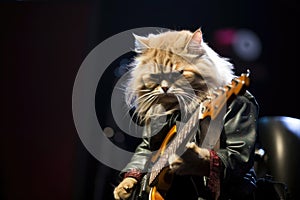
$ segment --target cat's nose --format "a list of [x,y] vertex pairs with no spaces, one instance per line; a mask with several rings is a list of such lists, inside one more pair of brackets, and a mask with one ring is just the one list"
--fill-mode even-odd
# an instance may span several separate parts
[[167,92],[169,88],[167,87],[161,87],[164,92],[167,93]]

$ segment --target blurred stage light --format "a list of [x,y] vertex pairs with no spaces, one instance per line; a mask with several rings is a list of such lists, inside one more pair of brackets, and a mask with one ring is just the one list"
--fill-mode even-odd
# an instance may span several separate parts
[[240,57],[242,59],[246,61],[254,61],[258,59],[261,54],[262,48],[261,42],[259,38],[253,31],[246,29],[242,29],[237,31],[236,30],[235,36],[233,42],[233,49],[236,55]]
[[113,129],[114,128],[109,127],[105,127],[103,131],[105,135],[109,138],[113,137],[115,133]]
[[253,31],[249,29],[240,29],[226,28],[215,31],[214,36],[214,42],[217,48],[224,52],[221,53],[227,54],[231,53],[234,54],[244,61],[254,61],[258,59],[260,57],[262,49],[262,45],[260,40],[256,33]]

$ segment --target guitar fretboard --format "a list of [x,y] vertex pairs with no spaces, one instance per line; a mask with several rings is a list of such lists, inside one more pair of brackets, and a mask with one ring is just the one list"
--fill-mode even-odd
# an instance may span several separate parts
[[199,121],[199,116],[200,108],[199,106],[188,121],[189,122],[185,123],[183,127],[179,127],[182,128],[177,131],[181,133],[179,134],[169,143],[167,148],[164,152],[155,163],[152,167],[149,182],[151,186],[152,183],[163,168],[167,166],[168,160],[171,155],[175,154],[175,153],[179,147],[188,136],[188,134],[192,132],[192,130],[196,125]]

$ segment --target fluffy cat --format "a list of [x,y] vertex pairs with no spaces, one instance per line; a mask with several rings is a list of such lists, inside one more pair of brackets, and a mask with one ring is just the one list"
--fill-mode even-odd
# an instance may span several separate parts
[[233,70],[233,65],[227,59],[220,56],[204,42],[201,28],[193,32],[187,30],[175,31],[169,31],[156,34],[150,34],[146,37],[134,35],[135,39],[135,51],[138,53],[130,67],[130,75],[131,77],[126,86],[126,102],[130,107],[134,106],[136,115],[143,121],[148,121],[154,116],[172,114],[175,110],[184,109],[185,112],[190,113],[198,106],[200,102],[209,97],[215,88],[224,86],[230,82],[235,76]]

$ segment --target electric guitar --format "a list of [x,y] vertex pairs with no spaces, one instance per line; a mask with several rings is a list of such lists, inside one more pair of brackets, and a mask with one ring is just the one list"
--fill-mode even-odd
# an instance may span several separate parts
[[[172,182],[172,174],[169,173],[168,161],[169,157],[179,150],[185,148],[185,146],[191,139],[195,135],[195,131],[193,131],[198,125],[199,121],[209,116],[212,120],[216,118],[220,112],[227,102],[242,91],[244,91],[245,87],[248,87],[250,82],[249,77],[249,70],[246,74],[241,74],[241,76],[234,78],[231,83],[227,85],[223,88],[216,89],[212,97],[209,98],[205,101],[203,101],[186,123],[179,128],[179,131],[175,124],[169,131],[161,145],[158,151],[151,159],[151,166],[149,170],[149,173],[144,176],[145,180],[141,185],[139,194],[135,194],[131,196],[139,196],[139,198],[135,198],[133,199],[154,200],[164,200],[164,196],[170,187]],[[142,190],[147,190],[146,194]]]

